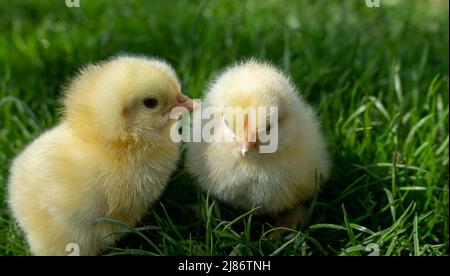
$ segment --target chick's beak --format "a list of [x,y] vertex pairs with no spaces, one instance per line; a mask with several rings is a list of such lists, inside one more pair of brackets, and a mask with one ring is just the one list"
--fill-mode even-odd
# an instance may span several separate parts
[[240,142],[240,151],[243,157],[244,156],[245,158],[246,153],[250,151],[251,149],[255,148],[256,144],[256,136],[252,134],[248,134],[248,131],[246,130],[245,129],[244,138],[242,142]]
[[192,111],[196,106],[195,102],[192,99],[185,95],[181,93],[179,93],[176,97],[177,102],[175,106],[173,107],[182,107],[186,108],[190,111]]
[[240,151],[243,157],[244,156],[245,158],[246,153],[252,149],[256,146],[256,142],[244,142],[242,143],[241,144],[241,149]]

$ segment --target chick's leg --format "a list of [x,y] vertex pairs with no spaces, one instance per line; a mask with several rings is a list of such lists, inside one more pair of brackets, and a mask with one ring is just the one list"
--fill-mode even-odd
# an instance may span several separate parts
[[[288,212],[286,215],[282,216],[277,215],[272,215],[273,218],[276,218],[275,226],[278,227],[294,229],[298,227],[302,228],[304,225],[307,212],[307,211],[306,207],[302,204],[301,204],[296,207]],[[286,233],[287,231],[283,229],[277,229],[269,234],[269,239],[276,238],[274,237],[279,237]]]
[[306,214],[307,214],[307,210],[304,205],[301,204],[288,212],[285,216],[281,217],[277,222],[277,226],[279,227],[294,228],[298,227],[302,228],[304,226]]

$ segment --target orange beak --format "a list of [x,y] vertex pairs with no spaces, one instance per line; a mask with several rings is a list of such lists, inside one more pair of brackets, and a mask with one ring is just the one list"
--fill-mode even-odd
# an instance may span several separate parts
[[240,142],[240,146],[241,150],[240,151],[243,157],[244,156],[245,156],[247,152],[254,148],[255,148],[257,138],[255,134],[249,133],[248,128],[248,119],[247,115],[245,115],[244,128],[244,137],[242,141]]
[[241,144],[241,148],[240,153],[241,151],[242,156],[245,156],[247,152],[254,148],[256,146],[256,142],[244,142],[242,143]]
[[196,106],[195,102],[192,99],[185,95],[181,93],[179,93],[176,98],[177,102],[177,104],[173,107],[182,107],[186,108],[190,111],[192,111]]

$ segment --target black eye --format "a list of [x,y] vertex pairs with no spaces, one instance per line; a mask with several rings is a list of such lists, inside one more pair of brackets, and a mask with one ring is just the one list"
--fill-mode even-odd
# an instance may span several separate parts
[[144,106],[147,108],[153,108],[157,106],[158,104],[158,100],[154,98],[145,98],[143,101]]

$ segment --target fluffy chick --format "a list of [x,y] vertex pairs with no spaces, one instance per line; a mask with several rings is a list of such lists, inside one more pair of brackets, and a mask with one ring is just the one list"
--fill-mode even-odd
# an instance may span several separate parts
[[86,66],[68,86],[64,100],[64,116],[59,124],[36,139],[15,159],[11,167],[8,187],[10,208],[16,220],[25,233],[33,255],[67,255],[66,246],[70,243],[78,243],[81,255],[94,255],[99,253],[102,246],[112,244],[116,238],[109,234],[120,229],[104,223],[96,223],[98,218],[110,218],[134,225],[144,214],[149,206],[158,199],[166,185],[179,157],[177,144],[169,138],[171,124],[175,122],[168,117],[171,109],[176,106],[192,107],[192,101],[180,93],[180,84],[174,71],[166,62],[158,59],[122,56],[99,64]]
[[[261,108],[278,107],[278,149],[273,153],[261,153],[257,150],[262,144],[257,135],[263,131],[275,131],[268,128],[262,130],[260,122],[250,122],[250,120],[269,121],[269,117],[265,119],[245,116],[244,128],[241,132],[228,128],[227,124],[221,124],[219,129],[214,129],[214,135],[221,135],[231,131],[236,139],[231,142],[224,142],[219,139],[212,142],[189,143],[187,151],[187,166],[190,173],[198,178],[202,188],[220,200],[236,208],[250,209],[255,206],[260,206],[259,213],[282,218],[278,220],[279,225],[291,227],[301,222],[304,209],[301,203],[309,199],[318,192],[323,181],[327,179],[330,171],[330,163],[325,141],[320,129],[320,125],[312,108],[300,97],[298,92],[287,76],[271,65],[254,60],[250,60],[225,69],[210,85],[201,107],[215,107],[217,111],[214,116],[224,116],[226,107]],[[247,128],[253,124],[257,125],[256,132]],[[284,217],[279,216],[287,210],[289,214]],[[253,143],[248,137],[256,137]],[[227,121],[225,117],[221,121]]]

